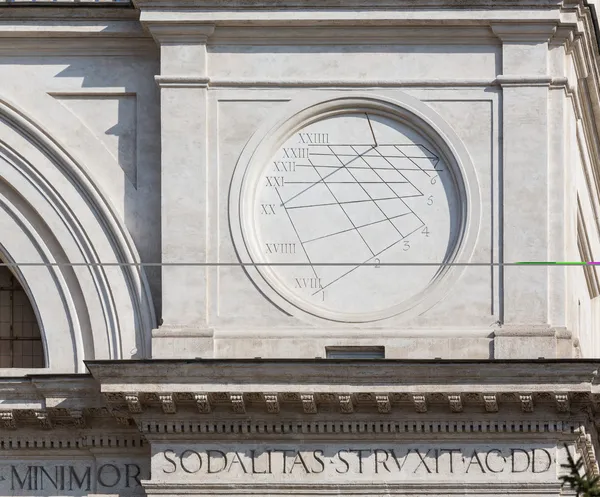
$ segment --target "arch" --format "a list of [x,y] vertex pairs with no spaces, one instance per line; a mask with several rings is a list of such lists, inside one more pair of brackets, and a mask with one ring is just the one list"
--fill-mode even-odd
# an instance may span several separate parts
[[149,289],[137,251],[127,230],[114,209],[84,168],[79,164],[44,130],[13,105],[0,99],[0,253],[7,262],[17,263],[18,276],[38,314],[42,335],[47,352],[47,369],[53,372],[83,372],[85,359],[121,359],[150,357],[150,333],[156,322]]

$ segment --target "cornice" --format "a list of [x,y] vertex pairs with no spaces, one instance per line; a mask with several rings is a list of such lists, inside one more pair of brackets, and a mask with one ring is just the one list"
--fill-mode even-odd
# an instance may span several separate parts
[[[74,374],[56,375],[44,375],[40,374],[14,378],[0,378],[0,397],[4,404],[25,399],[40,401],[45,401],[51,398],[56,397],[67,399],[72,403],[88,402],[91,397],[100,402],[102,398],[98,397],[97,383],[91,376]],[[84,407],[84,403],[80,403],[78,407]],[[88,404],[85,407],[94,407]]]
[[200,75],[192,76],[155,76],[155,80],[160,88],[208,88],[209,84],[209,79]]
[[118,420],[139,420],[159,417],[176,423],[199,416],[205,420],[231,418],[303,416],[317,420],[324,416],[346,416],[350,420],[363,415],[395,418],[417,414],[425,417],[437,413],[456,415],[467,413],[472,416],[514,413],[543,415],[568,415],[586,409],[595,412],[600,409],[600,387],[596,385],[599,361],[367,361],[299,360],[194,360],[176,361],[158,361],[88,362],[88,368],[98,381],[108,408]]
[[0,36],[14,38],[22,37],[29,38],[52,37],[76,37],[80,36],[106,38],[117,38],[121,37],[130,38],[148,37],[137,20],[108,20],[96,19],[92,21],[80,19],[71,19],[62,23],[49,19],[36,20],[4,19],[0,23]]
[[483,393],[479,390],[459,393],[455,386],[442,387],[432,392],[410,393],[393,389],[385,393],[369,391],[365,388],[362,392],[318,391],[307,390],[294,392],[286,390],[263,392],[241,392],[231,385],[228,390],[208,393],[198,384],[196,393],[170,391],[152,392],[152,387],[134,393],[124,392],[103,393],[109,410],[117,419],[157,419],[177,423],[185,419],[202,422],[216,419],[220,422],[227,418],[234,420],[247,420],[247,416],[281,420],[288,416],[305,416],[307,420],[318,420],[342,415],[350,421],[366,416],[384,421],[418,415],[424,418],[441,414],[479,416],[500,413],[500,415],[536,413],[536,416],[558,416],[600,410],[600,395],[592,395],[586,392],[568,392],[549,389],[542,391],[523,390],[517,393],[500,391]]
[[144,25],[152,35],[160,44],[169,43],[182,43],[180,42],[205,44],[210,36],[212,35],[215,29],[214,24],[199,22],[192,22],[178,21],[174,22],[169,20],[162,21],[160,19],[145,22]]
[[222,385],[229,385],[239,392],[274,391],[338,391],[359,392],[366,387],[372,392],[385,392],[391,387],[400,391],[420,393],[446,389],[449,382],[459,392],[502,389],[517,392],[526,384],[538,390],[547,388],[600,393],[600,387],[596,386],[600,361],[552,360],[524,361],[458,361],[436,360],[425,361],[397,360],[293,360],[281,359],[227,360],[223,359],[198,360],[107,361],[87,361],[87,368],[102,385],[102,392],[121,391],[157,391],[193,392],[200,384],[209,392],[222,391]]
[[528,87],[535,86],[550,87],[553,82],[553,78],[546,76],[527,76],[515,75],[517,76],[509,75],[498,75],[496,79],[497,84],[504,88],[505,87]]
[[3,402],[0,406],[0,428],[11,430],[24,427],[48,430],[65,427],[70,428],[81,428],[100,421],[100,424],[114,424],[114,420],[105,406],[103,398],[99,393],[97,383],[90,377],[86,375],[33,375],[23,378],[6,378],[0,379],[0,398]]
[[29,38],[19,37],[15,38],[5,37],[0,32],[0,56],[8,57],[13,56],[32,56],[36,57],[45,56],[134,56],[159,58],[158,48],[152,37],[138,38],[119,38],[73,37],[42,37],[43,41],[39,38]]
[[599,361],[570,360],[524,361],[380,361],[284,360],[152,360],[148,361],[91,361],[88,366],[94,377],[81,375],[33,376],[0,380],[0,434],[33,430],[42,433],[101,429],[115,431],[137,427],[144,433],[303,433],[322,437],[329,433],[406,433],[437,432],[441,433],[532,432],[538,433],[571,432],[584,422],[593,421],[600,410],[600,395],[596,383]]
[[521,23],[501,24],[493,23],[491,28],[495,35],[499,37],[504,43],[525,42],[539,42],[548,41],[554,34],[557,28],[556,23]]
[[30,0],[12,1],[0,0],[0,16],[3,20],[10,19],[20,19],[28,21],[38,20],[77,19],[138,19],[139,15],[130,2],[117,2],[111,1],[98,2],[91,0],[61,2],[47,1],[38,1],[34,2]]
[[550,0],[521,0],[517,3],[512,0],[421,0],[417,3],[412,0],[132,0],[136,7],[155,6],[174,8],[186,8],[195,7],[207,9],[237,9],[246,10],[262,9],[277,10],[291,8],[304,9],[302,8],[340,10],[345,9],[366,10],[393,9],[414,11],[434,9],[454,9],[458,10],[495,8],[500,9],[523,10],[556,9],[556,1]]

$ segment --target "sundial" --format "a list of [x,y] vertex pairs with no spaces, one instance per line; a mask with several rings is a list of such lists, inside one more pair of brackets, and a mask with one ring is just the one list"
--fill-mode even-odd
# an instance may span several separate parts
[[427,292],[444,273],[455,252],[461,219],[461,210],[455,173],[431,140],[416,128],[390,114],[353,108],[314,117],[306,123],[284,133],[263,157],[255,157],[245,175],[238,206],[241,223],[243,246],[240,254],[252,278],[280,303],[285,302],[292,311],[335,321],[350,322],[374,321],[401,313],[425,297]]

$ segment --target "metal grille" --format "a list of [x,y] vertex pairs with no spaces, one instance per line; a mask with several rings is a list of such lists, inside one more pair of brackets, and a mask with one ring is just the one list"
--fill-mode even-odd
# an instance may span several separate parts
[[0,368],[39,368],[44,367],[44,356],[40,330],[31,304],[25,292],[10,270],[6,267],[0,267]]

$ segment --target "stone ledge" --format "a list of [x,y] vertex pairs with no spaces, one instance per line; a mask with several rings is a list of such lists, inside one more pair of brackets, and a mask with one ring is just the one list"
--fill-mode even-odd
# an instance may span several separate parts
[[237,393],[256,392],[320,392],[357,393],[363,391],[378,393],[396,391],[410,393],[432,393],[452,388],[455,393],[481,392],[486,393],[533,391],[600,393],[600,385],[596,385],[600,364],[598,360],[559,359],[519,360],[380,360],[263,359],[165,359],[163,360],[87,361],[86,365],[93,376],[102,386],[102,392],[183,392],[196,393],[200,384],[205,392],[222,392],[224,384]]

